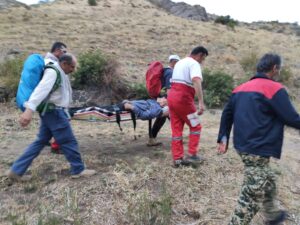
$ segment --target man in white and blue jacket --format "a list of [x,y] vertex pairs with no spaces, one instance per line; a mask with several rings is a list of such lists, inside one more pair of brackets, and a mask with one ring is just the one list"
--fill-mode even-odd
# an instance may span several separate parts
[[276,191],[275,175],[269,166],[270,157],[280,158],[282,149],[284,126],[287,125],[300,130],[300,117],[292,105],[288,95],[283,85],[275,81],[274,78],[280,75],[281,63],[281,59],[279,55],[273,54],[265,54],[260,60],[257,66],[257,74],[248,81],[235,88],[222,114],[218,138],[218,149],[219,153],[226,153],[228,146],[228,142],[232,126],[234,126],[233,135],[233,143],[244,164],[244,180],[236,208],[229,224],[232,225],[245,225],[249,224],[254,216],[261,208],[267,221],[266,224],[273,225],[279,224],[287,218],[285,212],[277,208],[274,202]]

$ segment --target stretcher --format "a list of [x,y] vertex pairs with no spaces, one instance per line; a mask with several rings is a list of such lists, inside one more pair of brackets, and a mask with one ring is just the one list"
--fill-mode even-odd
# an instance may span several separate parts
[[136,117],[134,113],[130,111],[123,111],[116,105],[112,105],[108,106],[104,106],[102,107],[97,106],[87,107],[73,107],[69,109],[69,113],[72,119],[76,120],[80,120],[92,122],[117,122],[120,129],[122,132],[121,124],[120,126],[121,121],[128,121],[132,120],[134,129],[135,131],[136,125]]

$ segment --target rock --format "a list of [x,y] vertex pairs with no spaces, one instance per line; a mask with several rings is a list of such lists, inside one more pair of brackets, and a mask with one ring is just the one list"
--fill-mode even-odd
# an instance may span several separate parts
[[16,55],[21,53],[21,51],[16,49],[10,49],[7,54],[10,55]]
[[187,4],[183,2],[175,3],[169,0],[147,0],[155,5],[162,8],[168,12],[169,12],[177,16],[188,19],[204,21],[209,21],[210,19],[209,15],[206,12],[205,8],[199,5],[196,5],[192,6]]
[[0,3],[0,10],[6,9],[10,7],[14,7],[19,6],[25,7],[25,8],[29,9],[31,8],[27,5],[23,3],[19,2],[15,0],[1,0]]

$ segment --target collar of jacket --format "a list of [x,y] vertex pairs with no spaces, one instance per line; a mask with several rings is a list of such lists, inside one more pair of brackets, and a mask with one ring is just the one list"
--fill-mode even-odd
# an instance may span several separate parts
[[260,78],[272,80],[273,79],[271,79],[268,77],[267,76],[265,73],[257,72],[255,76],[254,76],[249,80],[257,79],[255,78]]

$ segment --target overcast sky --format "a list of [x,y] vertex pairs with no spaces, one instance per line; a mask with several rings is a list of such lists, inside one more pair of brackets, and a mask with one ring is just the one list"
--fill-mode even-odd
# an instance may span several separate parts
[[[28,5],[35,4],[39,3],[39,0],[16,0],[23,3],[24,3]],[[50,2],[55,0],[48,0]]]
[[292,23],[296,22],[300,25],[300,0],[225,0],[171,0],[174,2],[185,2],[192,5],[198,4],[205,7],[207,13],[223,16],[230,15],[230,17],[237,20],[246,22],[261,21],[271,21],[288,22]]

